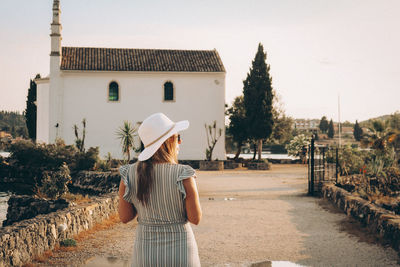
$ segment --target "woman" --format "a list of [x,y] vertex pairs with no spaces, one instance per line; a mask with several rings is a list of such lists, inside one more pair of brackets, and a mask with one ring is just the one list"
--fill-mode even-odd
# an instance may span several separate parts
[[197,225],[200,221],[202,214],[195,179],[195,172],[190,166],[177,164],[177,156],[181,140],[177,132],[188,129],[189,121],[173,122],[162,113],[156,113],[144,120],[138,131],[145,148],[139,156],[137,163],[120,167],[121,180],[119,190],[120,201],[119,206],[119,215],[122,222],[126,223],[138,216],[138,223],[133,251],[132,266],[200,266],[197,245],[189,222]]

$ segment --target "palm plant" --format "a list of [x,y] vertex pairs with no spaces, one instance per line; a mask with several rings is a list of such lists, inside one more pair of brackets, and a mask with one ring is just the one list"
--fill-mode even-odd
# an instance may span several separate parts
[[390,144],[398,137],[399,133],[396,131],[390,128],[387,122],[383,122],[378,120],[374,120],[376,121],[373,121],[371,127],[367,128],[369,129],[369,133],[365,134],[362,143],[371,147],[372,148],[382,152],[386,150],[386,149],[389,143]]
[[117,131],[116,130],[116,134],[121,141],[122,149],[123,154],[126,155],[128,163],[130,160],[130,153],[131,149],[134,149],[134,139],[137,135],[137,127],[133,127],[130,122],[126,121],[125,120],[123,126],[119,127]]

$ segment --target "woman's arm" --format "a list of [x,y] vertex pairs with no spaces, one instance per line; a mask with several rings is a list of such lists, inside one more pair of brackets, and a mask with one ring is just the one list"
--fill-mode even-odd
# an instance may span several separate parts
[[119,188],[119,206],[118,211],[120,220],[124,223],[127,223],[135,218],[137,214],[137,212],[133,204],[128,202],[122,198],[125,192],[125,185],[122,180],[121,180]]
[[194,223],[192,224],[198,225],[201,219],[202,215],[201,207],[200,205],[199,196],[195,180],[193,177],[191,177],[182,181],[186,192],[186,197],[185,201],[186,207],[186,211],[189,222]]

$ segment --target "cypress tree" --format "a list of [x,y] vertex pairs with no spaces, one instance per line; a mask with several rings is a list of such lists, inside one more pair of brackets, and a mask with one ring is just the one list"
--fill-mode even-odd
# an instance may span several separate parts
[[361,127],[360,127],[358,122],[356,119],[356,122],[354,126],[353,133],[354,137],[356,141],[360,141],[362,137],[363,133],[363,131]]
[[319,127],[322,133],[326,133],[328,129],[329,124],[327,120],[326,116],[323,116],[320,121]]
[[[28,90],[28,94],[26,104],[26,108],[24,113],[25,117],[26,124],[28,131],[29,136],[32,140],[36,140],[36,131],[37,113],[37,109],[35,101],[37,100],[37,86],[34,80],[30,80],[30,86]],[[40,78],[40,74],[37,74],[35,78]]]
[[258,159],[261,160],[262,143],[264,139],[269,138],[272,132],[273,124],[272,103],[273,97],[272,84],[272,80],[269,73],[270,66],[266,64],[266,54],[264,51],[263,45],[259,43],[258,49],[247,77],[243,82],[244,105],[246,114],[248,137],[256,141],[258,145]]
[[334,128],[334,127],[333,123],[332,118],[329,123],[328,129],[328,133],[327,133],[329,138],[333,138],[335,133]]

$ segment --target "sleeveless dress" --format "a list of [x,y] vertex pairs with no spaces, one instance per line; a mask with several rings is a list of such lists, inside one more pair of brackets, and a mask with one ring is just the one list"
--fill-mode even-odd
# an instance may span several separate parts
[[149,200],[146,206],[141,204],[137,198],[137,186],[136,173],[137,163],[133,164],[120,166],[120,173],[126,188],[123,198],[134,205],[138,214],[138,224],[134,244],[132,260],[132,266],[200,266],[197,244],[191,227],[187,220],[185,205],[185,200],[186,194],[182,180],[192,177],[196,177],[194,169],[186,165],[165,163],[153,165],[153,182],[150,192]]

